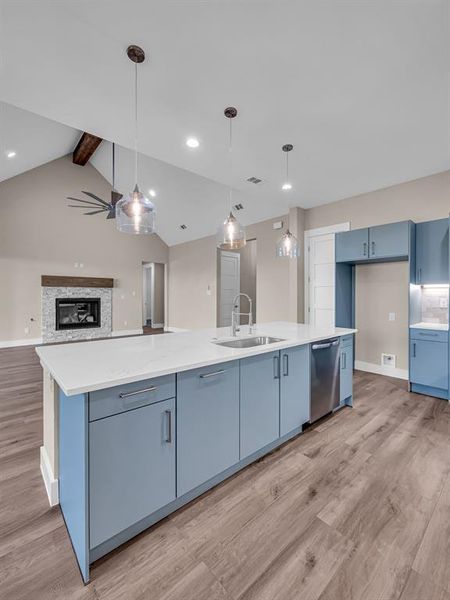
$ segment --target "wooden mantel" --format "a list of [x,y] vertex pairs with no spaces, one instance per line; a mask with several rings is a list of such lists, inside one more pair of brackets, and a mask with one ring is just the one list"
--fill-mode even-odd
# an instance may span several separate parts
[[114,278],[86,277],[80,277],[42,275],[41,278],[41,287],[76,287],[99,288],[112,288],[114,284]]

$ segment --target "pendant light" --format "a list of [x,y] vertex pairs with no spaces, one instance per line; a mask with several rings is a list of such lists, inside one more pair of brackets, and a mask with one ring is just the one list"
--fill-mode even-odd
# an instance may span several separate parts
[[230,168],[229,203],[229,214],[223,223],[219,226],[217,237],[217,247],[223,250],[237,250],[243,248],[246,244],[245,229],[237,220],[233,214],[231,209],[232,205],[232,121],[237,115],[237,109],[233,107],[227,107],[224,111],[225,117],[229,119],[229,146]]
[[291,190],[292,189],[292,185],[289,180],[289,169],[288,156],[289,152],[293,150],[293,145],[291,144],[286,144],[282,146],[282,150],[285,154],[286,158],[286,169],[285,180],[282,186],[282,190],[287,191]]
[[145,60],[145,54],[141,47],[130,45],[127,50],[127,56],[135,64],[135,80],[134,84],[135,102],[134,106],[135,114],[135,162],[134,166],[135,184],[133,191],[121,199],[116,205],[116,216],[117,228],[120,232],[135,234],[150,234],[155,232],[155,226],[156,208],[152,201],[147,198],[139,189],[137,181],[138,181],[138,79],[137,66]]
[[[287,229],[280,239],[278,240],[276,248],[276,255],[279,257],[296,258],[300,256],[300,251],[297,238]],[[286,153],[286,177],[285,182],[282,187],[283,190],[289,190],[293,188],[289,181],[288,162],[288,154],[293,148],[293,144],[286,144],[282,146],[282,151]]]

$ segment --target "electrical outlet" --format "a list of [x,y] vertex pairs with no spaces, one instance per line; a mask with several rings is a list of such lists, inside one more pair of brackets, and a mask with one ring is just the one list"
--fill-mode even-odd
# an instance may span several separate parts
[[79,267],[82,268],[84,268],[84,263],[79,263]]
[[132,292],[132,296],[136,296],[136,291],[133,290]]
[[128,324],[128,322],[126,321],[124,321],[124,326],[127,326]]
[[206,294],[209,296],[211,296],[211,288],[209,284],[207,287]]
[[25,334],[29,334],[29,330],[30,331],[28,326],[24,328],[24,332]]
[[393,322],[394,321],[396,320],[396,313],[394,312],[390,312],[389,315],[389,321]]

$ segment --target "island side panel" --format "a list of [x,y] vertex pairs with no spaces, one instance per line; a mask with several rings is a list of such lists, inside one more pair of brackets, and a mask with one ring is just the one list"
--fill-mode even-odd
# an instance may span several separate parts
[[59,389],[59,499],[62,512],[83,579],[86,584],[89,580],[89,549],[88,486],[88,403],[87,394],[81,394],[68,397]]
[[50,373],[41,363],[43,370],[43,445],[40,449],[40,467],[50,506],[54,506],[59,503],[58,480],[59,475],[58,472],[59,454],[58,443],[58,418],[59,410],[58,387]]

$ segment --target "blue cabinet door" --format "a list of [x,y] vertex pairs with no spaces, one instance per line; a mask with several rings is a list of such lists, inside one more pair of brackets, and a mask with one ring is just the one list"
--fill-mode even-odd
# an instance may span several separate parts
[[239,363],[234,361],[177,374],[177,495],[180,496],[200,485],[239,461]]
[[335,237],[335,258],[336,262],[350,262],[364,260],[368,260],[369,244],[369,232],[368,228],[364,228],[350,231],[337,233]]
[[440,342],[410,339],[410,381],[413,383],[446,390],[448,389],[449,364],[448,355],[448,343],[444,342]]
[[280,435],[282,436],[301,426],[310,420],[310,353],[308,344],[281,351],[280,407]]
[[353,391],[353,344],[341,346],[340,361],[340,405],[344,405],[346,402],[350,404]]
[[438,220],[420,223],[416,224],[416,284],[436,284],[440,283],[449,284],[449,219]]
[[407,257],[409,254],[409,238],[410,224],[407,220],[402,222],[392,223],[369,228],[369,257],[372,259],[377,259],[401,257]]
[[280,354],[276,351],[240,360],[240,458],[243,459],[262,448],[279,437],[280,423]]
[[90,549],[94,548],[103,542],[175,499],[175,400],[171,399],[112,416],[89,423],[89,474],[90,496]]

